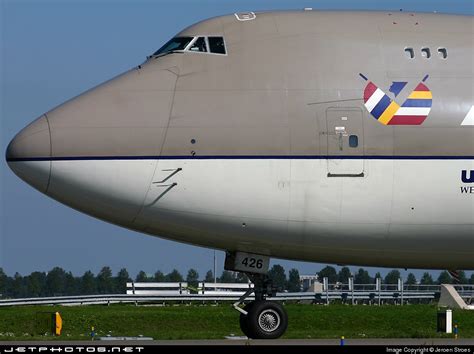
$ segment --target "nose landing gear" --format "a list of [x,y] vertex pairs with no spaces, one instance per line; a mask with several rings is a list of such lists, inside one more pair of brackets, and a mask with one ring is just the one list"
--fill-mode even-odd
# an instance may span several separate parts
[[[237,302],[233,304],[233,307],[240,312],[240,326],[243,333],[248,337],[254,339],[275,339],[281,337],[286,331],[288,324],[288,317],[284,308],[280,303],[266,300],[266,296],[271,295],[276,293],[276,289],[273,288],[270,281],[266,275],[258,274],[246,273],[254,284],[254,288],[249,289]],[[255,300],[247,304],[243,308],[239,307],[248,296],[255,292]]]
[[[249,289],[246,293],[241,296],[237,302],[232,305],[240,314],[240,326],[242,331],[247,337],[255,339],[275,339],[281,337],[286,331],[288,324],[288,316],[283,306],[279,303],[265,300],[267,296],[275,296],[277,290],[273,285],[267,274],[269,266],[269,256],[260,255],[241,252],[226,252],[225,269],[245,273],[255,286]],[[242,308],[241,305],[253,292],[256,298]]]

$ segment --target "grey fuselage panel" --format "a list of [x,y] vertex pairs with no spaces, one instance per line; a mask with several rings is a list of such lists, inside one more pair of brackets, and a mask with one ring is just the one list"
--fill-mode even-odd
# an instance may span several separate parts
[[[134,156],[152,157],[163,156],[316,156],[332,155],[328,150],[326,111],[336,108],[360,109],[362,113],[363,156],[474,156],[474,127],[460,125],[473,103],[473,17],[433,14],[297,11],[288,12],[259,13],[254,21],[238,21],[234,15],[219,17],[196,24],[181,32],[178,36],[220,35],[225,37],[228,55],[213,55],[202,53],[176,53],[148,60],[140,66],[68,102],[46,114],[51,133],[51,156],[32,156],[25,150],[24,157],[52,158]],[[425,122],[414,126],[385,126],[372,117],[364,106],[363,94],[366,83],[359,72],[386,92],[393,81],[405,81],[408,85],[396,101],[401,101],[428,74],[427,84],[432,92],[432,109]],[[432,53],[429,59],[422,56],[421,48],[429,48]],[[447,59],[440,57],[439,48],[447,49]],[[407,57],[406,48],[413,48],[414,59]]]

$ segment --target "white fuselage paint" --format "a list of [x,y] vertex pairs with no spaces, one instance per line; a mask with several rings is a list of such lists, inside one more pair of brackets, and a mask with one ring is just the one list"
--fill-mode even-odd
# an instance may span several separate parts
[[328,177],[328,159],[149,159],[151,160],[53,161],[47,194],[74,208],[104,220],[154,235],[179,241],[213,248],[247,251],[283,258],[335,263],[406,267],[474,269],[474,194],[468,193],[472,184],[462,184],[461,170],[474,170],[474,160],[416,160],[368,159],[363,161],[364,177]]
[[465,117],[462,123],[460,124],[463,126],[474,126],[474,105],[473,105],[468,112]]

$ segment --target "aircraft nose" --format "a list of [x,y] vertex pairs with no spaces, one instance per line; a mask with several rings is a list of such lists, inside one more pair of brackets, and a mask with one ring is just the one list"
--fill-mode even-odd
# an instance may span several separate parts
[[16,175],[29,184],[40,191],[46,194],[51,172],[51,136],[48,122],[46,116],[43,115],[19,132],[9,144],[6,151],[6,160],[9,166]]

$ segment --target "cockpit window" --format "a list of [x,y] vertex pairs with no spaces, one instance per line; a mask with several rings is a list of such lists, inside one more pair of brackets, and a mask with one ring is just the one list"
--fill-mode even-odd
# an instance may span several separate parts
[[226,54],[226,50],[224,41],[223,37],[208,37],[209,44],[210,50],[211,53],[222,54]]
[[184,50],[187,46],[193,39],[193,37],[175,37],[169,41],[153,54],[154,56],[169,52],[176,51],[180,51]]
[[167,53],[180,52],[210,53],[214,54],[223,55],[227,55],[226,47],[224,38],[219,36],[201,36],[187,37],[175,37],[169,41],[158,50],[150,57],[163,55]]
[[207,52],[207,47],[205,37],[199,37],[192,45],[189,49],[189,51],[198,52]]

